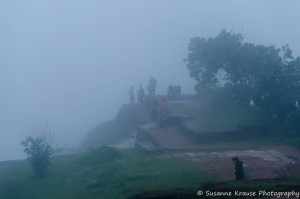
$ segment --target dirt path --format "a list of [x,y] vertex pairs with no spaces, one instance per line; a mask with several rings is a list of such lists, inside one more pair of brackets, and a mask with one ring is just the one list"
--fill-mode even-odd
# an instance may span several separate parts
[[182,158],[188,159],[197,163],[207,172],[215,175],[219,177],[223,180],[230,180],[234,179],[234,167],[232,163],[231,158],[236,156],[240,158],[244,163],[248,165],[251,175],[251,179],[268,179],[280,177],[289,174],[300,174],[300,163],[298,157],[300,157],[300,150],[291,147],[283,146],[278,147],[272,147],[256,150],[239,150],[235,151],[213,152],[208,153],[206,152],[172,152],[167,155],[162,156],[157,158],[167,158],[171,157]]
[[279,152],[274,150],[265,150],[267,151],[259,150],[253,150],[249,151],[239,151],[219,153],[212,153],[203,155],[199,160],[204,167],[207,172],[214,174],[218,176],[224,180],[229,180],[234,179],[234,167],[232,163],[231,158],[235,156],[239,157],[244,163],[248,165],[251,176],[251,179],[260,179],[275,178],[283,176],[287,174],[290,166],[293,165],[300,164],[296,161],[288,158]]
[[280,177],[289,174],[295,174],[300,175],[300,149],[287,146],[262,146],[261,144],[245,143],[233,143],[213,144],[197,145],[193,143],[184,136],[176,126],[170,127],[151,129],[146,125],[143,130],[148,133],[160,146],[160,149],[168,151],[165,155],[157,158],[165,158],[172,157],[188,159],[197,163],[207,172],[215,175],[219,177],[223,180],[231,180],[235,178],[234,173],[234,166],[231,159],[236,156],[240,158],[244,163],[248,165],[251,176],[251,179],[268,179]]

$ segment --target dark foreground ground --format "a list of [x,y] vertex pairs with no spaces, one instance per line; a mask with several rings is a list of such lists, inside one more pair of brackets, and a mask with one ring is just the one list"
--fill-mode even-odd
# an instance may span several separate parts
[[[206,190],[231,191],[235,190],[258,191],[263,189],[276,191],[299,190],[300,179],[299,150],[291,147],[281,146],[268,147],[244,148],[230,145],[230,149],[223,143],[223,147],[211,148],[216,146],[207,146],[201,149],[187,150],[171,150],[159,152],[144,152],[133,149],[119,150],[108,147],[103,147],[84,153],[53,157],[48,175],[42,179],[36,179],[26,161],[12,161],[0,163],[0,199],[32,199],[97,198],[174,198],[200,198],[205,196],[198,196],[196,192]],[[233,182],[233,167],[231,161],[231,155],[242,154],[241,158],[249,167],[253,180],[249,182]],[[262,180],[262,178],[270,178]]]

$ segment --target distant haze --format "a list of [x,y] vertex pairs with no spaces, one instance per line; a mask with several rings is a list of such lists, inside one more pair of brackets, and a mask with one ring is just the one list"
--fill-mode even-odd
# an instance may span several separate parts
[[194,81],[190,77],[183,61],[187,55],[187,48],[190,38],[199,36],[204,37],[215,36],[224,28],[243,35],[246,41],[260,44],[281,46],[289,44],[295,55],[300,55],[300,14],[300,2],[296,0],[283,1],[267,0],[232,1],[168,0],[135,1],[63,0],[42,1],[36,0],[11,0],[7,1],[1,0],[0,5],[0,130],[1,135],[0,144],[0,160],[18,159],[24,157],[20,143],[25,137],[36,133],[39,126],[49,120],[49,127],[55,131],[56,145],[71,147],[78,145],[88,131],[99,123],[114,117],[121,105],[128,102],[128,89],[133,85],[136,89],[140,83],[145,87],[150,76],[153,75],[158,81],[158,93],[163,94],[169,84],[181,85],[184,93],[193,93]]

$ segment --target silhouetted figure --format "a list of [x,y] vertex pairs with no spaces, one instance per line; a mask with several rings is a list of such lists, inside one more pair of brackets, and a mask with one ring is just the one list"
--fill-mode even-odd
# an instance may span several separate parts
[[144,102],[145,94],[145,93],[143,88],[140,84],[138,92],[138,97],[137,95],[138,99],[138,103],[140,103],[140,104]]
[[151,76],[148,83],[147,89],[148,91],[150,96],[154,96],[155,95],[155,91],[157,82],[154,78],[155,77]]
[[129,91],[130,104],[134,104],[135,103],[134,92],[134,87],[132,86]]
[[157,125],[159,118],[159,112],[157,104],[157,101],[154,101],[153,105],[150,110],[151,120],[152,123],[151,128],[155,128]]
[[246,164],[245,164],[241,161],[240,161],[238,157],[234,157],[233,159],[232,157],[232,160],[235,166],[235,172],[236,180],[249,180],[250,178],[250,176],[248,168]]

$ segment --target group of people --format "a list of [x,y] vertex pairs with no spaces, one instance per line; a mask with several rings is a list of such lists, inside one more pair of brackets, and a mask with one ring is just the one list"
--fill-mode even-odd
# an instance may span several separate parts
[[[160,101],[156,100],[158,99],[152,98],[154,100],[151,108],[150,109],[151,123],[151,128],[156,128],[160,120],[161,120],[168,117],[169,115],[168,108],[168,104],[167,100],[163,97]],[[246,164],[245,164],[237,157],[232,158],[233,163],[235,167],[234,175],[235,173],[236,180],[248,180],[250,179],[250,175],[249,170]],[[157,82],[155,78],[151,76],[148,82],[148,84],[147,88],[149,96],[155,96],[155,94],[156,86]],[[137,100],[139,104],[143,103],[146,97],[146,95],[142,86],[140,84],[137,93]],[[132,86],[129,91],[130,103],[130,104],[134,104],[135,102],[134,87]],[[167,95],[169,101],[173,96],[173,86],[170,85],[168,88],[168,92]]]
[[[146,96],[143,88],[142,85],[140,85],[138,90],[137,93],[137,102],[139,103],[143,103],[144,100]],[[135,104],[135,98],[134,91],[134,87],[132,86],[129,91],[130,104]]]
[[[156,79],[152,76],[151,76],[149,80],[147,88],[150,97],[151,96],[155,96],[156,85],[157,83]],[[141,104],[142,103],[143,103],[146,97],[144,90],[142,86],[141,84],[137,92],[137,102]],[[135,100],[134,87],[132,86],[129,91],[129,94],[130,104],[134,104],[135,102]]]

